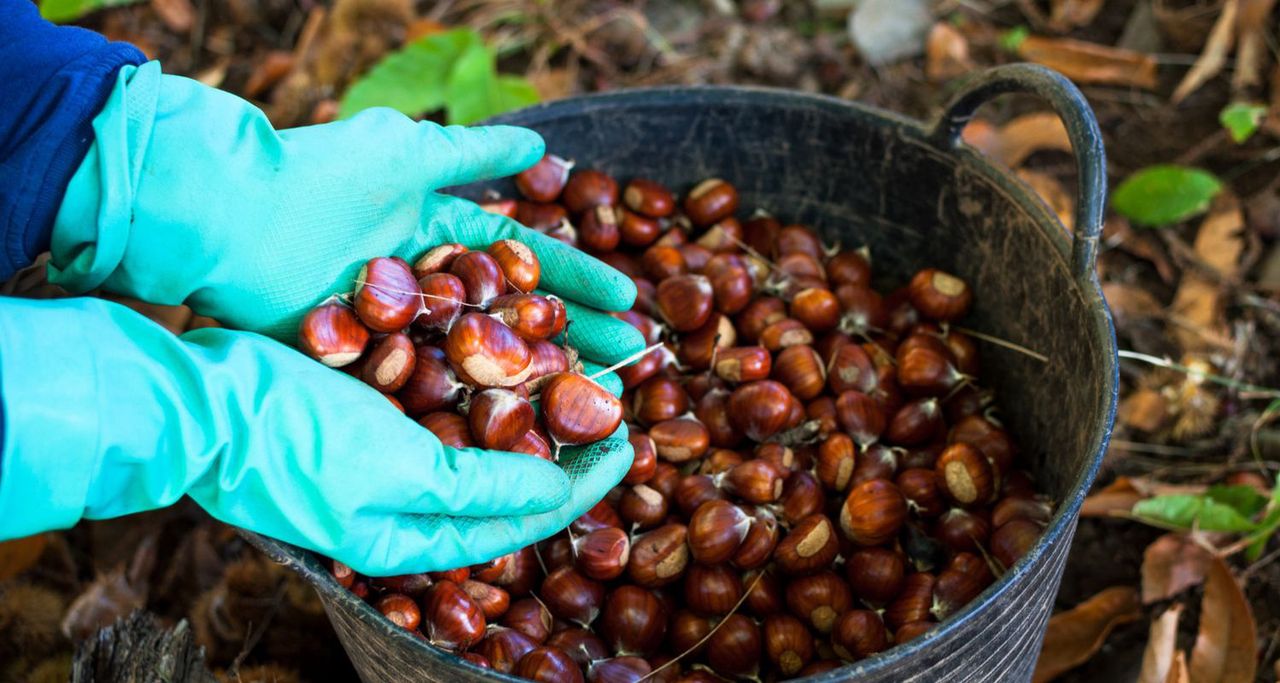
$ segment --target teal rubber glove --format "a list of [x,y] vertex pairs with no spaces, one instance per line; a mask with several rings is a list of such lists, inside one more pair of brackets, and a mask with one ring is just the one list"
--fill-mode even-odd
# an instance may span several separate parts
[[503,126],[469,128],[417,123],[390,109],[372,109],[345,121],[282,131],[274,130],[262,111],[240,98],[181,77],[162,75],[158,62],[122,69],[115,89],[94,122],[95,142],[71,181],[53,229],[50,280],[76,293],[99,287],[159,304],[184,304],[231,327],[258,332],[292,344],[304,312],[333,293],[351,292],[358,269],[371,257],[397,255],[411,262],[433,245],[454,242],[480,249],[501,238],[514,238],[530,246],[542,263],[541,287],[568,301],[572,340],[586,358],[611,366],[643,348],[643,339],[633,328],[594,309],[621,311],[630,307],[637,291],[630,279],[595,259],[505,218],[484,212],[471,202],[435,192],[441,188],[512,174],[535,163],[545,151],[541,138],[530,130]]
[[562,450],[560,466],[528,455],[445,447],[427,430],[402,415],[378,392],[261,335],[220,329],[200,329],[177,337],[126,307],[95,299],[40,301],[0,298],[0,395],[3,399],[4,441],[0,456],[0,540],[70,526],[82,518],[107,518],[168,505],[186,493],[218,519],[330,555],[368,574],[383,575],[452,568],[488,560],[553,534],[587,510],[624,476],[632,457],[625,430],[593,445]]

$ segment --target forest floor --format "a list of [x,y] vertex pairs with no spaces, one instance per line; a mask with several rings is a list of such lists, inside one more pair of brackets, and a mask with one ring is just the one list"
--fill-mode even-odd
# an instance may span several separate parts
[[[310,0],[153,0],[92,11],[76,23],[136,44],[174,72],[258,101],[279,127],[331,120],[370,68],[403,45],[450,28],[470,27],[491,47],[499,72],[523,77],[542,101],[608,89],[666,84],[758,84],[827,93],[928,121],[975,68],[1031,60],[1059,69],[1082,87],[1105,136],[1111,186],[1137,188],[1109,210],[1098,265],[1122,350],[1120,413],[1103,468],[1076,534],[1037,679],[1068,681],[1210,681],[1212,662],[1253,657],[1259,680],[1276,681],[1280,649],[1280,568],[1273,489],[1280,463],[1280,164],[1280,70],[1271,0],[943,0],[932,3],[872,0],[622,2],[618,0],[458,0],[414,5],[408,0],[336,0],[330,7]],[[238,669],[240,680],[327,680],[351,669],[309,587],[255,553],[237,534],[189,505],[0,545],[0,680],[64,681],[74,642],[138,607],[170,620],[188,619],[214,670]],[[983,109],[965,138],[1022,177],[1070,225],[1076,169],[1061,124],[1035,99],[1011,96]],[[1167,509],[1171,495],[1200,507],[1230,505],[1244,521],[1233,527]],[[178,331],[191,323],[190,311],[133,304]],[[429,114],[437,120],[461,120],[486,113],[441,100]],[[1236,504],[1225,486],[1256,488],[1260,502]],[[16,282],[4,293],[27,291],[31,282]],[[907,39],[875,41],[900,29]]]

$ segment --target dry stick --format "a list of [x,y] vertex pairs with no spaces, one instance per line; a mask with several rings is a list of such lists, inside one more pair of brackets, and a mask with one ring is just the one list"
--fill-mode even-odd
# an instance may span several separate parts
[[637,683],[644,681],[652,677],[662,670],[674,664],[687,655],[695,651],[700,647],[724,624],[728,617],[733,615],[749,596],[751,592],[763,578],[766,572],[762,570],[727,614],[701,639],[687,650],[674,657],[642,677],[637,679]]
[[964,327],[954,326],[956,330],[968,335],[987,342],[1018,352],[1036,359],[1043,363],[1048,363],[1050,359],[1046,356],[1009,341]]
[[1174,362],[1170,360],[1132,351],[1122,349],[1117,352],[1120,358],[1139,361],[1185,374],[1190,377],[1201,378],[1215,384],[1242,391],[1252,392],[1256,395],[1249,398],[1262,398],[1275,399],[1280,398],[1280,390],[1237,381],[1232,379],[1209,373],[1205,373]]

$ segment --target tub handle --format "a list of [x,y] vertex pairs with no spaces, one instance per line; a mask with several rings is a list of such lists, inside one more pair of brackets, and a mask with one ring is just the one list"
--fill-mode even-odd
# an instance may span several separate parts
[[1075,209],[1075,236],[1071,259],[1072,275],[1080,282],[1089,282],[1095,279],[1095,262],[1102,228],[1106,194],[1105,152],[1101,135],[1094,115],[1087,101],[1077,87],[1060,73],[1039,65],[1020,63],[992,68],[967,81],[958,95],[953,98],[934,127],[930,137],[940,147],[953,148],[962,144],[961,133],[979,107],[996,96],[1006,93],[1030,93],[1047,100],[1064,123],[1077,165],[1078,184]]

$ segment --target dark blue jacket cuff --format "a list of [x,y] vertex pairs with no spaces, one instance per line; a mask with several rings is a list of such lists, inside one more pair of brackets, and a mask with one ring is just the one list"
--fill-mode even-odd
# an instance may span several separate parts
[[79,28],[54,26],[40,17],[35,5],[27,0],[0,0],[0,82],[5,92],[0,99],[0,282],[30,263],[49,246],[53,223],[68,183],[92,143],[92,121],[111,92],[118,71],[123,65],[140,64],[146,59],[134,46],[111,42],[96,33]]

